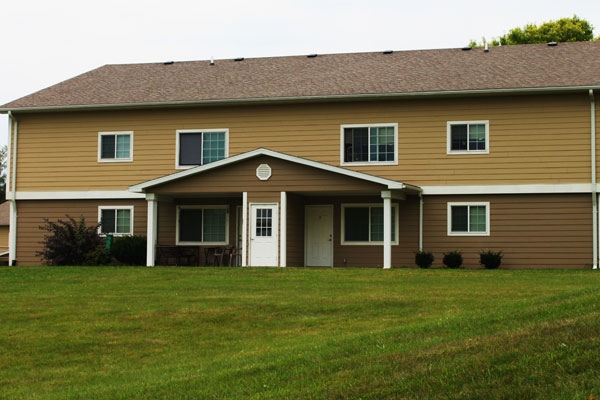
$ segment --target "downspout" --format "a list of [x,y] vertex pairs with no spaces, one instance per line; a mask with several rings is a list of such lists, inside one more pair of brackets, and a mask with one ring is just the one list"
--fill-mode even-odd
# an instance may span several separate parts
[[593,269],[598,269],[598,198],[597,189],[596,166],[596,122],[595,101],[593,88],[589,90],[590,104],[591,128],[591,166],[592,194],[593,220],[593,232],[592,236],[593,244]]
[[[8,165],[9,173],[7,177],[7,195],[10,190],[10,211],[9,234],[9,266],[16,266],[17,225],[17,214],[16,191],[16,176],[18,132],[18,122],[10,110],[8,113],[9,120],[8,155],[9,160]],[[13,150],[11,154],[11,147],[13,147]],[[12,160],[12,168],[10,166]]]
[[423,191],[419,192],[419,251],[423,251],[423,211],[424,201],[423,199],[422,192]]

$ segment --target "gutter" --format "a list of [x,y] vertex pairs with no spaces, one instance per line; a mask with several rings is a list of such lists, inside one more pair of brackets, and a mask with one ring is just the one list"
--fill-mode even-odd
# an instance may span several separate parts
[[23,112],[53,112],[76,111],[87,111],[111,109],[118,109],[123,110],[168,107],[183,107],[206,106],[269,104],[341,101],[364,101],[388,99],[404,99],[428,97],[459,97],[526,94],[530,95],[554,93],[575,92],[583,90],[600,90],[600,86],[586,86],[577,86],[529,88],[491,89],[457,90],[437,91],[382,93],[369,94],[369,93],[345,95],[284,96],[280,97],[225,99],[216,99],[181,101],[147,102],[111,104],[96,104],[19,107],[0,107],[0,114],[16,111]]
[[591,169],[592,191],[592,214],[593,230],[592,234],[593,258],[593,268],[594,270],[598,269],[598,250],[599,245],[598,238],[598,200],[597,187],[596,164],[596,119],[595,106],[594,89],[589,89],[590,105],[591,131]]

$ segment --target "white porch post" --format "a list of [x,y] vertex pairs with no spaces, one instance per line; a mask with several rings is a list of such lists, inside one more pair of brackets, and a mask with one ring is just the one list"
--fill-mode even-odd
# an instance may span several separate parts
[[157,197],[153,194],[147,194],[146,198],[147,202],[147,262],[146,266],[154,266],[155,264],[156,247],[157,239],[157,232],[158,204]]
[[287,192],[281,192],[280,203],[280,259],[280,267],[286,267],[287,247]]
[[383,228],[384,232],[383,255],[383,268],[387,269],[391,268],[391,237],[392,239],[391,230],[392,224],[391,217],[392,219],[391,200],[392,196],[391,191],[382,191],[381,196],[383,200]]
[[243,267],[247,267],[247,256],[248,234],[248,193],[243,191],[242,212],[242,242],[241,255],[242,253],[241,266]]

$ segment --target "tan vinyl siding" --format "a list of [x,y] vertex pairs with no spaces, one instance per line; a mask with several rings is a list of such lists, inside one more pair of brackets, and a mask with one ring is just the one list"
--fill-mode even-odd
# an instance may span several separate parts
[[296,267],[300,267],[306,265],[304,260],[305,254],[305,203],[303,197],[289,194],[287,196],[287,240],[286,246],[287,266]]
[[[262,147],[333,165],[340,165],[340,125],[348,124],[398,123],[398,166],[363,166],[350,168],[391,179],[418,185],[450,185],[560,183],[590,182],[590,110],[588,93],[583,91],[577,95],[515,96],[406,100],[363,102],[215,107],[67,113],[19,114],[18,190],[27,191],[60,190],[122,190],[134,184],[175,172],[176,131],[182,129],[229,129],[229,156]],[[489,120],[490,134],[490,155],[446,155],[446,121],[468,121]],[[134,131],[133,162],[111,163],[98,163],[98,132]]]
[[134,206],[134,234],[145,236],[147,231],[146,225],[147,209],[147,203],[143,200],[79,200],[77,201],[17,201],[18,219],[17,232],[18,236],[17,247],[17,265],[40,265],[43,261],[35,254],[42,249],[41,243],[46,232],[38,228],[44,225],[44,218],[54,221],[61,219],[65,220],[67,214],[78,220],[80,216],[84,216],[87,224],[92,225],[98,223],[98,206]]
[[[505,254],[501,268],[572,268],[577,269],[590,268],[592,263],[592,217],[591,196],[573,194],[571,195],[509,195],[487,196],[425,196],[424,216],[424,249],[434,253],[436,265],[442,265],[443,253],[454,250],[459,250],[463,253],[465,268],[479,268],[479,251],[490,249],[495,251],[502,250]],[[490,202],[490,236],[447,236],[447,202]]]

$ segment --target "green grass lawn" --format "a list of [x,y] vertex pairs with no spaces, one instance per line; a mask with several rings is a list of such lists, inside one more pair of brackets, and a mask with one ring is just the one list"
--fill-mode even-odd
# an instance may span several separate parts
[[600,399],[600,271],[546,271],[378,269],[263,269],[221,268],[7,267],[0,270],[0,399],[360,399],[502,399]]

